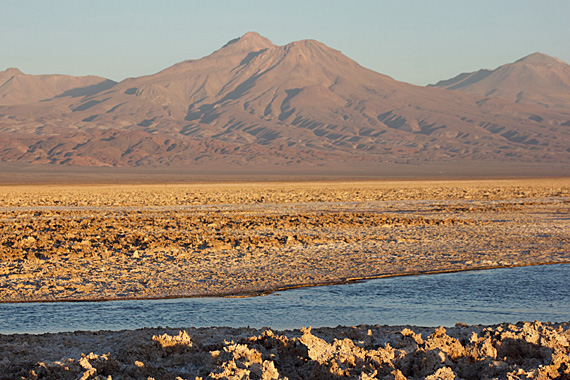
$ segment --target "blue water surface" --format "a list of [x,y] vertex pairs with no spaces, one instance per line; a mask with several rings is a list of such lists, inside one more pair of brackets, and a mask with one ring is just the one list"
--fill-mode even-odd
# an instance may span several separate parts
[[217,326],[289,329],[306,326],[321,327],[367,324],[392,325],[451,326],[458,322],[469,324],[494,324],[503,322],[534,321],[553,322],[570,321],[570,264],[549,265],[377,279],[358,283],[294,289],[258,297],[240,298],[194,298],[159,300],[0,304],[0,333],[36,333],[87,330],[117,330],[147,327],[206,327]]

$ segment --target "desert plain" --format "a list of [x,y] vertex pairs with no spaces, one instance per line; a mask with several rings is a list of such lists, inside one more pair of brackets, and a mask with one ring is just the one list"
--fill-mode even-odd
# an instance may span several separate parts
[[[104,185],[0,186],[0,302],[103,300],[211,296],[251,296],[288,288],[342,283],[378,277],[570,262],[570,178],[539,179],[403,181],[359,181]],[[450,330],[415,327],[364,326],[282,332],[247,329],[148,329],[118,332],[81,332],[39,335],[0,335],[0,378],[217,378],[362,378],[569,378],[569,324],[532,323],[483,327],[458,325]]]

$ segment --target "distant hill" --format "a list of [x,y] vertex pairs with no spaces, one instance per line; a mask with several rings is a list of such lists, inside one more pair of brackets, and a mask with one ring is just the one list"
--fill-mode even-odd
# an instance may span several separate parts
[[80,77],[65,75],[31,75],[25,74],[16,68],[10,68],[4,71],[0,71],[0,106],[6,106],[22,104],[29,104],[51,99],[55,97],[74,97],[91,95],[108,88],[112,87],[116,82],[100,77],[94,76],[84,76]]
[[187,167],[264,167],[268,168],[299,167],[320,168],[340,165],[357,168],[374,167],[396,163],[459,162],[464,161],[550,163],[570,162],[570,110],[563,107],[519,104],[509,99],[495,99],[436,88],[416,86],[398,81],[363,67],[340,52],[314,40],[306,40],[278,46],[256,33],[251,32],[229,42],[217,51],[203,58],[181,62],[152,75],[127,79],[118,83],[95,77],[76,78],[55,76],[55,80],[38,75],[25,79],[34,85],[3,88],[8,82],[24,75],[11,69],[0,74],[0,81],[9,77],[0,88],[6,100],[0,103],[0,162],[100,166]]
[[536,104],[549,108],[561,108],[570,109],[570,65],[556,58],[540,53],[534,53],[512,63],[503,65],[494,70],[481,70],[471,73],[463,73],[451,79],[441,81],[432,86],[452,90],[459,90],[476,96],[485,97],[503,98],[517,103]]

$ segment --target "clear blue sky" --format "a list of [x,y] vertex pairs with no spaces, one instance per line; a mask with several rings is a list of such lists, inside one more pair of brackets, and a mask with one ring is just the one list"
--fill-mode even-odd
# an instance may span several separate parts
[[29,74],[56,73],[78,75],[94,74],[116,80],[154,73],[183,60],[196,59],[209,54],[230,40],[249,31],[257,31],[279,46],[300,39],[316,39],[342,52],[362,65],[402,81],[423,85],[481,68],[493,68],[538,51],[570,62],[570,0],[531,1],[527,0],[353,0],[210,0],[206,1],[174,0],[153,1],[147,0],[0,0],[0,71],[14,66]]

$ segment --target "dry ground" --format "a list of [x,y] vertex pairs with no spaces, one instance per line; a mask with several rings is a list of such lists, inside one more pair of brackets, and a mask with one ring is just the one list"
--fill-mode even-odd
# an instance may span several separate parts
[[570,179],[542,179],[534,180],[279,183],[255,183],[171,185],[55,186],[0,186],[0,302],[55,300],[145,298],[223,294],[246,294],[305,285],[345,282],[354,279],[423,272],[459,270],[507,266],[570,262]]

